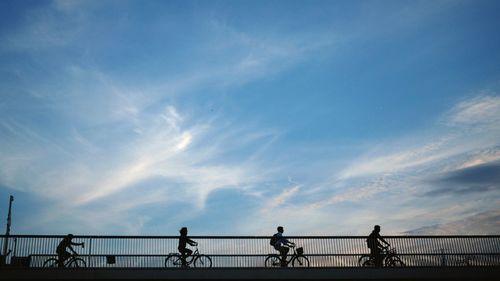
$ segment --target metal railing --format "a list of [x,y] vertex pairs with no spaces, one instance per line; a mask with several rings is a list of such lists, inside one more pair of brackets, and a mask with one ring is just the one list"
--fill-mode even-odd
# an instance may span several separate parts
[[[431,266],[500,266],[500,235],[489,235],[487,236],[386,236],[385,239],[397,250],[397,254],[406,265],[414,267]],[[73,242],[85,242],[85,248],[74,246],[79,255],[86,263],[86,267],[97,268],[160,268],[165,266],[164,262],[168,254],[177,252],[178,236],[74,236]],[[268,255],[277,253],[269,244],[270,236],[191,236],[190,238],[198,242],[200,253],[211,256],[213,267],[263,267],[265,259]],[[360,267],[358,261],[361,255],[369,253],[366,243],[366,237],[360,236],[296,236],[298,237],[286,237],[304,249],[304,254],[310,261],[310,267]],[[55,249],[64,236],[46,235],[10,235],[8,239],[8,245],[12,251],[6,260],[8,264],[19,257],[28,257],[30,267],[42,267],[46,260],[56,256]],[[0,236],[0,249],[5,241],[5,236]]]

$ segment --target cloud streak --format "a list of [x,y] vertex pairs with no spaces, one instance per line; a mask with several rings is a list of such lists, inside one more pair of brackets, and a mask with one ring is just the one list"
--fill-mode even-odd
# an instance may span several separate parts
[[[499,145],[500,99],[494,92],[481,92],[473,97],[460,100],[424,133],[416,132],[408,136],[388,136],[376,144],[368,139],[362,146],[341,144],[348,152],[332,149],[331,134],[316,143],[291,138],[294,124],[276,128],[266,123],[259,110],[245,108],[249,104],[267,103],[265,93],[253,96],[251,91],[260,91],[271,80],[277,79],[276,89],[296,84],[281,81],[281,75],[307,63],[312,76],[325,69],[334,70],[346,62],[336,57],[338,51],[343,54],[354,45],[418,26],[437,11],[420,4],[417,12],[404,6],[383,22],[389,29],[366,23],[377,22],[386,9],[368,10],[356,16],[369,19],[348,27],[331,20],[320,28],[300,28],[284,34],[279,27],[268,30],[254,30],[210,13],[200,16],[196,12],[181,32],[176,27],[175,20],[151,18],[138,14],[119,9],[113,11],[113,25],[96,15],[109,8],[105,3],[56,1],[27,11],[17,26],[0,34],[3,43],[0,53],[6,59],[17,53],[23,60],[0,68],[12,81],[2,80],[0,110],[0,185],[27,192],[52,205],[36,215],[33,225],[63,225],[66,215],[76,220],[72,227],[91,227],[136,233],[163,214],[177,214],[168,219],[177,223],[193,222],[206,212],[206,203],[215,192],[224,201],[224,190],[236,191],[250,208],[243,211],[242,223],[255,222],[242,228],[251,233],[284,224],[300,224],[296,231],[306,233],[312,228],[330,220],[336,224],[316,233],[343,231],[352,233],[362,225],[378,219],[394,222],[410,217],[425,217],[419,208],[424,197],[433,203],[449,203],[421,194],[459,194],[471,196],[470,212],[484,211],[479,207],[483,194],[496,194],[497,188],[464,186],[456,190],[448,188],[449,182],[484,179],[491,183],[498,179],[485,177],[498,170],[491,164],[500,159]],[[301,107],[303,102],[316,96],[301,92],[292,97],[283,94],[268,107],[273,111],[289,99],[296,99],[294,106]],[[436,189],[429,181],[437,178],[448,183]],[[241,91],[237,90],[258,81],[266,82]],[[147,28],[134,29],[137,34],[129,35],[137,22]],[[308,85],[307,89],[330,92],[330,88],[318,88]],[[321,101],[309,104],[330,103],[334,100],[321,97]],[[358,150],[364,152],[360,157],[351,158]],[[401,25],[391,24],[403,15]],[[462,216],[453,209],[453,219]],[[332,68],[323,68],[323,64],[336,65]],[[344,219],[346,213],[356,219]],[[342,117],[329,112],[328,117]],[[281,117],[277,111],[271,118]],[[260,219],[263,226],[255,227]],[[239,103],[247,98],[252,102]]]

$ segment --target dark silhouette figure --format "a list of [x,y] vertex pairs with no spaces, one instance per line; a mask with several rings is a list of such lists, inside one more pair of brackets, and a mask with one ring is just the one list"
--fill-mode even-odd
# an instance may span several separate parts
[[196,242],[192,240],[187,237],[188,230],[186,227],[182,227],[179,231],[180,233],[178,249],[181,256],[182,265],[183,267],[187,267],[188,266],[186,260],[187,257],[191,255],[194,252],[186,247],[188,243],[190,245],[193,246],[198,246],[197,242]]
[[[379,225],[374,225],[374,229],[368,237],[366,241],[367,241],[368,248],[370,249],[370,253],[371,257],[375,260],[375,266],[378,267],[382,267],[383,258],[382,256],[382,252],[385,247],[389,247],[390,245],[386,240],[381,237],[380,232],[381,229]],[[384,246],[378,241],[382,241],[387,246]]]
[[278,226],[277,229],[278,233],[274,234],[272,238],[273,246],[276,250],[280,252],[281,256],[281,266],[283,267],[287,267],[287,262],[286,258],[289,251],[289,246],[293,247],[295,244],[286,239],[283,235],[284,230],[282,226]]
[[74,255],[77,255],[76,251],[71,247],[74,246],[84,246],[84,243],[78,243],[72,242],[73,236],[74,238],[73,234],[68,234],[67,236],[63,238],[63,240],[59,243],[57,247],[56,252],[58,256],[58,267],[64,267],[64,261],[70,257],[73,255],[65,250],[68,248]]

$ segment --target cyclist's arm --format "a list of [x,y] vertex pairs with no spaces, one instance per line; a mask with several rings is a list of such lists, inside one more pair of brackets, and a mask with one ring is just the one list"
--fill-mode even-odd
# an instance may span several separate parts
[[188,238],[187,241],[187,243],[191,245],[192,246],[197,246],[197,242],[195,242],[195,241]]
[[79,243],[71,242],[71,245],[78,246],[83,246],[84,244],[84,242]]
[[77,255],[77,253],[71,246],[70,244],[67,248],[68,249],[75,255]]
[[283,237],[282,239],[284,240],[282,240],[283,244],[284,244],[288,246],[293,246],[296,244],[292,242],[291,242],[287,239]]
[[388,246],[390,246],[390,245],[385,239],[380,236],[379,235],[379,239],[383,242]]

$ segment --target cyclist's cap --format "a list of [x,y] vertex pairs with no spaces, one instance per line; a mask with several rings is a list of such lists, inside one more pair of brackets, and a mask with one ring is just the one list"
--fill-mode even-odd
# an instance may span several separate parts
[[181,233],[187,233],[188,229],[187,231],[187,227],[183,227],[178,231]]
[[380,229],[380,226],[379,225],[375,225],[374,228],[375,229]]
[[277,229],[279,231],[283,231],[283,227],[282,226],[278,226]]
[[67,236],[71,238],[75,237],[74,236],[73,234],[68,234]]

